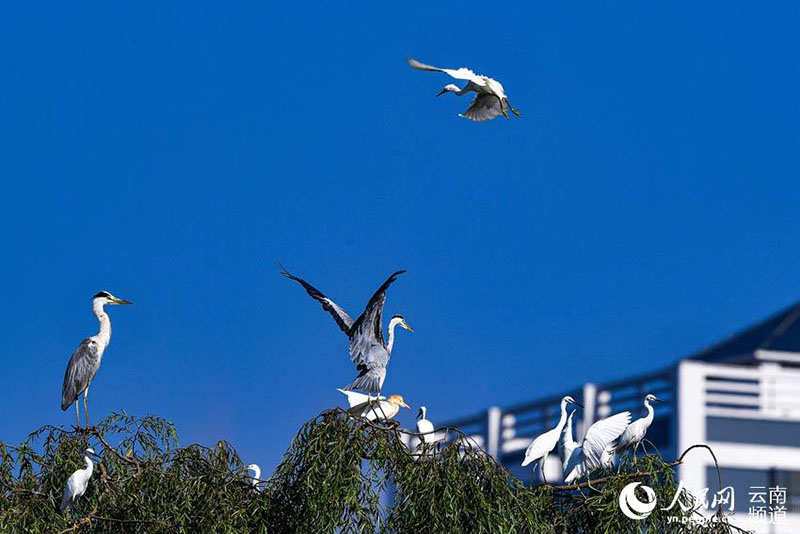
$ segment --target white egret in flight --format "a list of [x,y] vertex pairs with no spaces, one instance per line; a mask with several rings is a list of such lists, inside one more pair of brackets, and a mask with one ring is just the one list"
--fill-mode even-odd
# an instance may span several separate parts
[[427,419],[427,409],[425,406],[421,406],[418,413],[416,426],[418,434],[423,434],[418,438],[426,443],[432,443],[436,441],[434,424],[431,421]]
[[257,487],[260,479],[261,473],[261,469],[257,464],[253,463],[246,466],[245,469],[253,472],[253,476],[248,478],[252,486]]
[[129,301],[115,297],[106,291],[99,291],[92,299],[92,305],[93,311],[100,324],[99,333],[82,341],[71,357],[65,372],[62,390],[61,410],[65,411],[71,403],[75,403],[77,423],[77,428],[80,428],[78,399],[82,392],[84,396],[84,405],[87,430],[89,426],[88,400],[88,389],[100,366],[103,354],[110,341],[111,335],[111,324],[108,316],[104,309],[104,305],[131,305]]
[[86,492],[89,480],[92,475],[94,467],[93,459],[100,461],[92,448],[86,448],[84,454],[85,468],[76,470],[68,479],[66,486],[63,493],[60,509],[62,513],[69,509],[73,509],[74,502]]
[[546,481],[544,471],[544,465],[546,458],[552,450],[556,447],[563,429],[567,420],[567,405],[572,404],[582,407],[582,405],[576,402],[574,398],[570,396],[566,396],[562,398],[560,405],[560,418],[556,426],[552,429],[538,436],[527,448],[524,459],[521,465],[524,467],[533,462],[538,462],[542,475],[542,479]]
[[403,397],[399,395],[393,395],[387,398],[380,396],[376,398],[371,396],[355,392],[339,389],[339,391],[346,395],[348,399],[349,408],[348,413],[373,421],[380,420],[387,421],[395,417],[399,411],[400,407],[411,408],[404,401]]
[[631,413],[626,411],[595,422],[587,431],[582,442],[574,448],[563,467],[564,479],[568,484],[584,476],[597,469],[608,466],[612,457],[612,448],[613,444],[625,430],[630,422]]
[[453,84],[447,84],[437,96],[453,91],[458,97],[473,91],[476,95],[469,107],[461,116],[474,121],[484,121],[493,119],[502,113],[506,118],[510,118],[507,109],[519,117],[523,116],[519,111],[511,106],[501,83],[489,77],[476,74],[468,68],[450,69],[441,68],[421,63],[411,58],[407,58],[408,64],[413,68],[419,70],[441,72],[447,74],[455,79],[467,81],[467,85],[461,88]]
[[643,405],[647,411],[647,415],[632,422],[625,430],[617,442],[616,451],[621,453],[632,448],[635,455],[637,448],[644,439],[646,434],[654,419],[654,409],[649,402],[663,402],[653,394],[649,394],[644,397]]
[[283,270],[282,275],[301,284],[310,296],[322,304],[322,308],[332,316],[339,327],[349,337],[349,348],[351,359],[355,364],[359,375],[344,390],[359,390],[374,394],[379,394],[386,376],[387,367],[393,348],[395,337],[395,328],[399,326],[410,331],[414,331],[400,315],[393,316],[388,325],[388,343],[384,342],[382,330],[382,313],[386,298],[386,290],[404,270],[393,273],[378,289],[370,299],[364,311],[354,322],[343,309],[306,281]]

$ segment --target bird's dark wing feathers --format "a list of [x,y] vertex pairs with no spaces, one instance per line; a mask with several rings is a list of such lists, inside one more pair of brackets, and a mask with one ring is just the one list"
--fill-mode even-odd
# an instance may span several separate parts
[[[356,320],[352,327],[351,342],[351,347],[355,344],[358,338],[371,338],[379,342],[384,345],[381,322],[382,320],[382,313],[386,298],[386,289],[406,270],[400,270],[391,274],[387,279],[376,291],[370,299],[364,311]],[[351,353],[352,360],[358,362],[356,355]]]
[[472,101],[469,108],[460,116],[475,121],[483,121],[490,120],[501,114],[501,103],[498,97],[491,94],[483,93],[477,95]]
[[62,410],[66,410],[88,386],[96,373],[99,362],[99,347],[97,341],[91,338],[88,338],[82,341],[71,357],[65,372],[62,390],[62,399],[61,406]]
[[334,319],[341,330],[350,336],[353,324],[353,322],[349,315],[340,307],[317,289],[306,281],[294,275],[284,269],[280,272],[284,276],[299,283],[311,297],[321,303],[323,309],[329,313]]

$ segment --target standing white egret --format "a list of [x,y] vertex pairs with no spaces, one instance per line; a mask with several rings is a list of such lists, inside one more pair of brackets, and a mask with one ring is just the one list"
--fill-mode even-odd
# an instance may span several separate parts
[[283,270],[282,275],[301,284],[310,296],[322,304],[322,308],[332,316],[339,327],[349,338],[349,348],[351,359],[355,364],[359,373],[355,380],[343,389],[348,390],[355,389],[378,395],[382,388],[395,339],[395,328],[399,326],[410,331],[414,331],[400,315],[393,316],[388,325],[388,343],[384,342],[381,325],[383,308],[386,300],[386,290],[404,270],[393,273],[378,289],[370,299],[364,311],[354,322],[343,309],[306,281]]
[[60,509],[62,513],[68,509],[72,510],[75,501],[85,493],[87,489],[89,480],[92,475],[94,467],[93,459],[98,460],[92,448],[86,448],[84,454],[85,468],[77,470],[69,477],[63,493]]
[[595,422],[587,431],[582,442],[572,452],[563,467],[564,479],[568,484],[579,478],[587,475],[591,472],[602,467],[607,467],[611,457],[611,447],[614,442],[624,431],[630,422],[631,413],[626,411]]
[[559,457],[563,467],[574,450],[579,444],[573,439],[572,423],[574,414],[576,410],[571,410],[569,414],[565,425],[559,438],[558,449]]
[[510,118],[506,108],[519,117],[523,116],[519,111],[511,106],[501,83],[489,77],[476,74],[468,68],[450,69],[440,68],[421,63],[411,58],[407,58],[408,64],[413,68],[419,70],[441,72],[459,80],[464,80],[468,82],[463,89],[453,84],[447,84],[436,97],[453,91],[458,97],[473,91],[476,95],[469,107],[461,116],[474,121],[484,121],[493,119],[502,113],[506,118]]
[[418,438],[425,443],[432,443],[436,441],[435,434],[435,429],[433,423],[426,418],[427,414],[427,409],[425,406],[421,406],[418,413],[417,418],[416,426],[418,434],[423,434]]
[[246,466],[245,469],[248,471],[253,471],[253,476],[248,478],[252,486],[257,487],[260,479],[261,473],[261,469],[257,464],[253,463]]
[[111,335],[111,325],[110,320],[104,309],[104,305],[131,305],[129,301],[115,297],[106,291],[99,291],[92,299],[92,309],[100,324],[99,333],[82,341],[71,357],[65,372],[62,390],[61,410],[65,411],[71,403],[75,403],[77,423],[77,428],[80,428],[78,398],[83,392],[86,423],[86,428],[89,429],[88,398],[88,388],[99,368],[103,354],[110,341]]
[[339,391],[346,395],[348,399],[349,408],[348,413],[373,421],[378,420],[387,421],[395,417],[399,411],[400,407],[411,408],[404,401],[403,397],[399,395],[393,395],[387,398],[380,396],[374,397],[355,392],[339,389]]
[[538,436],[527,448],[524,459],[521,465],[524,467],[533,462],[538,462],[542,475],[542,479],[546,482],[544,471],[544,464],[548,455],[557,445],[564,426],[567,420],[567,404],[573,404],[582,408],[581,403],[577,403],[573,397],[569,396],[562,397],[560,405],[560,418],[556,426],[552,429]]
[[647,412],[646,416],[638,419],[631,423],[625,430],[618,440],[616,447],[617,452],[621,453],[632,448],[635,455],[638,445],[643,441],[648,430],[654,419],[654,409],[649,402],[663,402],[652,394],[647,394],[644,399],[643,404]]

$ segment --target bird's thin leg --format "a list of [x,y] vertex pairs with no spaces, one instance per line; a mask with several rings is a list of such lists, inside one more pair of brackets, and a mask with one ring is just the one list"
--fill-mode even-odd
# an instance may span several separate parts
[[88,386],[84,391],[84,407],[86,422],[86,428],[88,431],[89,427],[89,423],[88,404],[88,388],[89,390]]
[[546,453],[545,455],[542,459],[540,465],[541,473],[544,484],[548,484],[547,483],[545,472],[545,463],[547,455]]
[[522,116],[522,114],[519,110],[514,108],[507,99],[506,101],[509,109],[515,116],[520,117]]
[[643,439],[643,442],[642,440],[641,444],[642,449],[643,447],[644,455],[646,455],[648,454],[646,446]]
[[590,473],[587,473],[587,486],[592,490],[596,492],[599,491],[591,485],[591,478]]
[[76,427],[77,430],[80,430],[80,426],[79,409],[79,401],[76,397],[75,404],[76,418],[77,422]]
[[504,118],[510,119],[510,117],[506,109],[505,110],[504,99],[501,98],[499,99],[500,103],[500,107],[501,113],[506,117]]
[[619,459],[617,467],[617,472],[618,474],[621,470],[622,465],[623,461],[623,455],[624,455],[626,451],[621,451],[619,455]]
[[383,421],[388,422],[389,420],[387,417],[382,405],[381,406],[380,402],[379,400],[377,406],[380,411],[383,418]]

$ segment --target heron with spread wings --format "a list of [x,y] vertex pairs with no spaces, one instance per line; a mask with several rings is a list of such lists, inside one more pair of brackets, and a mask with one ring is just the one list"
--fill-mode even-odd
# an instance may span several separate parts
[[412,58],[407,58],[407,62],[412,68],[425,71],[442,72],[458,80],[467,81],[467,85],[461,88],[454,84],[447,84],[437,96],[437,97],[452,91],[459,97],[472,91],[476,94],[469,107],[461,116],[474,121],[484,121],[493,119],[502,113],[509,120],[508,110],[518,117],[522,116],[520,111],[511,106],[501,83],[487,76],[478,75],[468,68],[450,69],[436,67],[424,64]]
[[355,321],[338,305],[305,280],[290,273],[284,269],[280,274],[299,283],[311,297],[321,303],[323,309],[331,315],[339,327],[349,337],[349,348],[351,359],[354,363],[359,374],[344,390],[358,390],[377,395],[380,394],[395,340],[395,328],[399,326],[409,331],[413,331],[401,315],[392,316],[388,326],[388,342],[384,341],[382,330],[382,314],[386,298],[386,292],[388,288],[404,270],[397,271],[390,275],[371,297],[364,311]]

